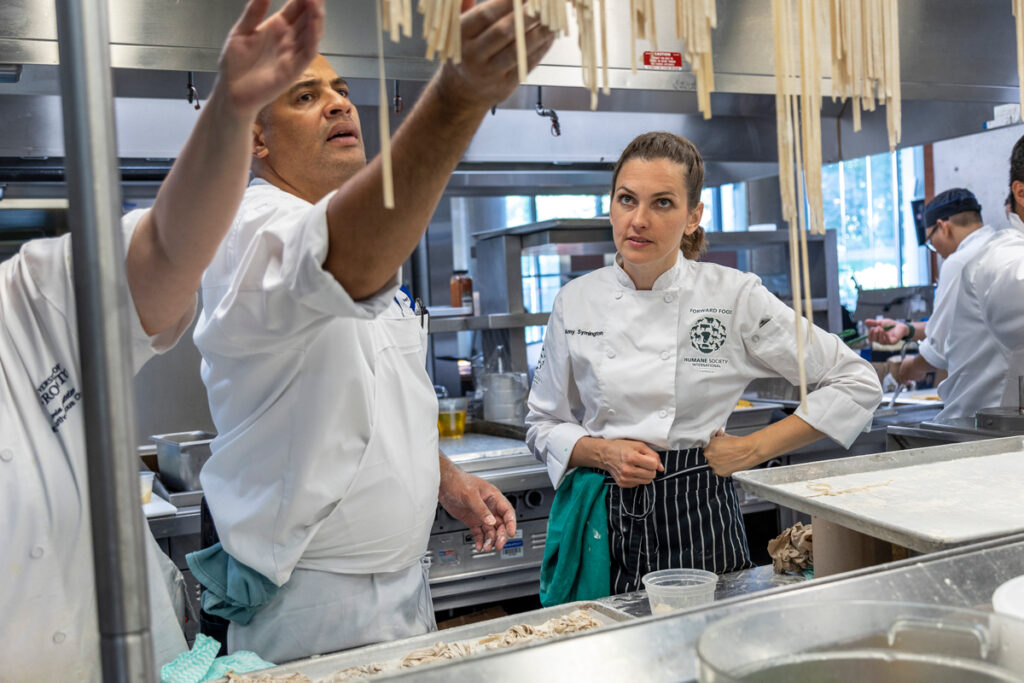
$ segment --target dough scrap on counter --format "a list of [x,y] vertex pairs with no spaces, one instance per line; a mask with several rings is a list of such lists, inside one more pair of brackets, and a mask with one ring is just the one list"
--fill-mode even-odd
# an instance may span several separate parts
[[[550,619],[537,626],[522,624],[515,625],[500,633],[488,635],[476,641],[437,642],[431,647],[414,650],[400,659],[351,667],[335,672],[326,678],[319,679],[316,683],[338,683],[370,677],[381,672],[402,670],[444,660],[453,660],[477,653],[501,649],[537,640],[543,640],[592,629],[603,625],[586,609],[577,609],[565,615]],[[308,677],[300,674],[280,675],[263,674],[255,677],[230,673],[228,677],[229,683],[312,683]]]
[[256,675],[242,674],[240,675],[233,672],[228,672],[226,677],[229,683],[311,683],[311,680],[306,676],[298,673],[277,675],[267,674],[259,674],[259,672],[251,672]]
[[455,659],[468,655],[471,651],[469,646],[457,642],[449,644],[438,641],[433,647],[415,650],[401,659],[401,668],[408,668],[438,661]]

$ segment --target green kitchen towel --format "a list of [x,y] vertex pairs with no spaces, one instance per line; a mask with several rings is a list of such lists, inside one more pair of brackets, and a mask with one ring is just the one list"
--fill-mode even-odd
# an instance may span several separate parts
[[608,539],[608,521],[605,499],[604,474],[589,469],[577,469],[567,475],[556,491],[549,515],[545,551],[540,573],[540,599],[543,606],[552,606],[568,602],[601,598],[610,595],[610,555]]
[[255,570],[236,560],[223,550],[220,542],[212,546],[186,555],[187,563],[197,581],[204,587],[201,603],[206,612],[243,625],[249,624],[256,613],[276,596],[279,587]]
[[220,647],[220,642],[203,634],[198,634],[191,650],[180,655],[173,661],[163,666],[160,673],[162,683],[200,683],[224,677],[229,672],[242,673],[264,669],[275,666],[249,651],[238,651],[230,655],[217,658]]

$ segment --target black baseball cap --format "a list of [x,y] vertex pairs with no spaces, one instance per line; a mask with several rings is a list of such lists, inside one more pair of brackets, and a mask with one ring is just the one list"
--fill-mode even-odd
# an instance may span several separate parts
[[954,215],[964,212],[972,211],[980,213],[981,207],[975,196],[971,191],[964,188],[953,188],[940,193],[924,207],[923,226],[929,227],[935,224],[939,220],[944,220]]

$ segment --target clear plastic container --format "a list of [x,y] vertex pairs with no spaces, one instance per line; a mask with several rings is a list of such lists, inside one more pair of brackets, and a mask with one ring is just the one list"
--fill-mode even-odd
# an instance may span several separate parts
[[719,575],[712,572],[695,569],[668,569],[648,573],[642,580],[648,596],[652,614],[658,614],[678,609],[689,608],[711,603],[713,601]]
[[466,415],[468,403],[468,398],[464,397],[438,399],[439,408],[438,419],[439,438],[457,438],[462,437],[465,429]]
[[141,500],[142,504],[146,504],[150,502],[152,497],[153,484],[155,475],[153,472],[139,472],[140,482],[140,486]]
[[997,683],[1024,682],[1020,654],[1024,646],[1024,621],[1001,615],[947,606],[875,601],[817,601],[807,604],[780,606],[739,614],[711,624],[698,640],[699,682],[708,683],[799,681],[860,682]]

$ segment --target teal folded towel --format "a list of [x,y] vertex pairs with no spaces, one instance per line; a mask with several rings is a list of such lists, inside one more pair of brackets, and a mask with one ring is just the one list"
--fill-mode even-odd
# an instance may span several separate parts
[[260,573],[233,558],[218,544],[186,555],[187,563],[197,581],[205,588],[202,597],[202,607],[206,612],[243,625],[249,624],[256,613],[276,596],[279,587]]
[[601,598],[610,595],[610,555],[608,539],[608,522],[605,498],[604,475],[591,470],[577,469],[567,475],[556,491],[549,516],[546,542],[540,577],[540,601],[545,606],[552,606],[568,602]]
[[228,672],[243,673],[269,668],[275,665],[264,660],[254,653],[247,651],[238,651],[230,655],[218,658],[217,654],[221,644],[216,640],[203,634],[198,634],[191,651],[183,653],[174,660],[161,668],[161,683],[200,683],[224,677]]

